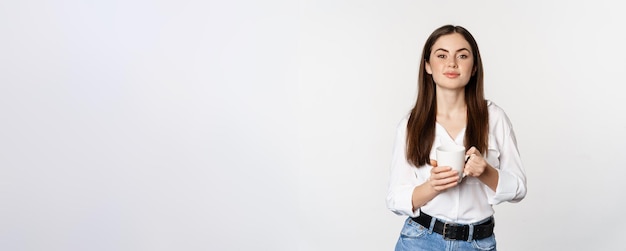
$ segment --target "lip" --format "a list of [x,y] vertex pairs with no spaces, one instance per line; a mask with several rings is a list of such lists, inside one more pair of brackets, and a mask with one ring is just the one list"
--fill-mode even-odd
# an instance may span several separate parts
[[451,72],[447,72],[442,75],[444,75],[449,78],[456,78],[460,76],[460,74],[459,73]]

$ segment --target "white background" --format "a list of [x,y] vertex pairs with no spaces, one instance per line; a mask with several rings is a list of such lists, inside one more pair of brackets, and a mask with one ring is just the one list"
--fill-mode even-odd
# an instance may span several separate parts
[[395,126],[412,106],[416,95],[417,67],[425,38],[442,24],[464,25],[476,37],[483,57],[487,98],[504,108],[513,123],[528,177],[528,197],[520,203],[496,205],[498,248],[502,250],[624,250],[624,200],[626,104],[623,97],[626,62],[623,10],[609,1],[526,1],[518,3],[495,1],[256,1],[15,1],[0,1],[0,250],[392,250],[404,219],[389,212],[384,203]]

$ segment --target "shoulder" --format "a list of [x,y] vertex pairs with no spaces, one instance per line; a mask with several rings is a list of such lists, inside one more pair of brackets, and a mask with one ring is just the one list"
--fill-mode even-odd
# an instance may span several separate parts
[[504,110],[494,102],[490,100],[487,100],[487,105],[490,118],[491,117],[499,117],[506,116],[506,114]]
[[491,126],[496,126],[500,127],[501,126],[507,128],[511,128],[512,126],[510,121],[506,113],[503,108],[502,108],[492,101],[487,99],[487,103],[489,115],[489,122]]
[[407,130],[406,129],[410,116],[410,112],[408,112],[408,113],[401,117],[399,122],[398,122],[396,126],[396,130],[401,131]]

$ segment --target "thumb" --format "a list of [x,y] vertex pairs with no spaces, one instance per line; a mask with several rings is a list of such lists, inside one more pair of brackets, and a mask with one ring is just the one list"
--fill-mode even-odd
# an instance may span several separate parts
[[432,160],[431,158],[430,163],[430,165],[434,167],[437,167],[438,165],[436,160]]

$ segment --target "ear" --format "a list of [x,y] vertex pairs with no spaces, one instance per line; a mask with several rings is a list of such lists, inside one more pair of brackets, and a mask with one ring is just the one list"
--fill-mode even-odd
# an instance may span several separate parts
[[432,75],[432,69],[430,64],[427,60],[425,63],[425,69],[427,73]]
[[472,76],[474,76],[477,71],[477,67],[475,66],[474,65],[472,72]]

